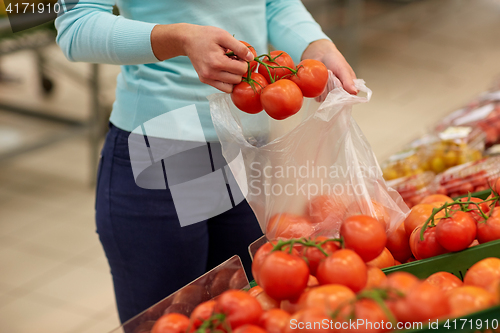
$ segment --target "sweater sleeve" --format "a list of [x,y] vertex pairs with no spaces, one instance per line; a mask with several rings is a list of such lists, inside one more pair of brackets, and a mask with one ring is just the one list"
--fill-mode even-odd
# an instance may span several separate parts
[[268,39],[275,48],[287,52],[297,64],[299,62],[302,54],[308,45],[312,42],[321,39],[330,39],[321,29],[321,28],[304,6],[300,0],[266,0],[266,15],[268,30]]
[[115,0],[65,0],[66,8],[70,8],[56,19],[55,24],[58,32],[56,40],[66,57],[73,61],[114,64],[119,65],[127,65],[142,64],[158,62],[152,50],[150,34],[155,24],[132,20],[111,14]]

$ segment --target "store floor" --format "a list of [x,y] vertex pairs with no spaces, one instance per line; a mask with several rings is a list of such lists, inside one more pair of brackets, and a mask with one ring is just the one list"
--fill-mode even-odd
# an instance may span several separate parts
[[[110,273],[94,227],[94,190],[89,185],[88,148],[84,139],[76,138],[17,158],[0,165],[0,331],[12,333],[105,333],[118,326]],[[408,5],[390,5],[390,12],[381,16],[373,15],[367,20],[364,30],[357,73],[374,92],[372,102],[355,108],[354,115],[381,161],[411,139],[420,134],[442,116],[460,106],[488,87],[495,76],[500,74],[500,45],[497,40],[500,29],[500,2],[493,0],[462,1],[458,0],[428,0],[414,2]],[[21,77],[24,81],[11,85],[0,84],[0,100],[20,99],[23,103],[48,106],[76,116],[85,114],[87,103],[84,91],[74,88],[66,81],[59,82],[54,96],[48,99],[41,99],[33,79],[34,71],[30,54],[22,53],[2,60],[2,69]],[[20,120],[0,112],[0,127],[8,125],[21,130],[43,127],[26,120]],[[111,101],[116,67],[105,67],[103,79],[107,102]],[[366,3],[366,11],[376,11],[378,1],[371,0]],[[58,49],[53,49],[50,53],[57,57]],[[77,65],[78,70],[85,70],[85,65]]]

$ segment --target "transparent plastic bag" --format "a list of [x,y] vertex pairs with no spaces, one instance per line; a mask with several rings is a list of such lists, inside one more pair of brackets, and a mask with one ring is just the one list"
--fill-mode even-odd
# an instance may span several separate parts
[[399,194],[386,186],[381,170],[370,146],[351,114],[353,105],[368,102],[372,93],[365,85],[363,80],[355,80],[356,88],[367,97],[353,96],[346,92],[337,78],[330,73],[327,89],[329,93],[323,103],[310,99],[305,99],[302,109],[295,115],[283,121],[275,121],[263,112],[256,115],[250,115],[240,111],[233,105],[229,94],[214,94],[209,96],[211,116],[222,147],[223,154],[239,186],[253,210],[263,230],[269,239],[314,236],[320,235],[336,237],[342,222],[346,217],[356,214],[371,215],[384,222],[388,232],[392,232],[405,218],[409,210]]

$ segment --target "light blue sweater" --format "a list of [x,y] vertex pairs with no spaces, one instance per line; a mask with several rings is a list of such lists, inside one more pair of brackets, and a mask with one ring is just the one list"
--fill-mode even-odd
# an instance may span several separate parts
[[[218,90],[200,82],[188,57],[178,57],[161,62],[157,60],[152,51],[150,35],[155,24],[189,23],[219,27],[231,33],[238,39],[252,44],[259,54],[266,53],[268,43],[290,54],[295,62],[299,61],[302,53],[310,42],[328,38],[304,7],[300,0],[116,0],[122,16],[113,16],[112,10],[115,0],[80,0],[76,6],[56,19],[57,41],[67,58],[72,61],[113,64],[122,65],[117,81],[116,98],[110,120],[117,127],[130,132],[145,122],[164,113],[195,103],[207,142],[218,140],[210,116],[207,96]],[[165,136],[172,139],[192,140],[200,135],[193,134],[189,121],[178,116],[168,126]],[[76,0],[66,0],[66,5],[70,4]]]

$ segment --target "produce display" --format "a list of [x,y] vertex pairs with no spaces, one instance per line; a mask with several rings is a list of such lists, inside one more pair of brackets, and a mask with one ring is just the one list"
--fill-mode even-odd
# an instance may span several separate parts
[[[386,332],[408,330],[423,330],[427,324],[433,328],[451,329],[462,321],[477,318],[488,332],[499,332],[500,294],[500,198],[497,191],[500,187],[500,178],[492,187],[493,194],[488,199],[468,198],[453,200],[443,195],[432,195],[424,198],[395,232],[387,235],[383,220],[364,215],[354,215],[344,219],[338,239],[325,237],[278,239],[263,244],[253,256],[252,273],[257,285],[247,290],[231,289],[232,283],[246,284],[243,271],[221,269],[208,280],[215,281],[218,277],[221,281],[199,290],[182,289],[171,297],[175,300],[196,298],[197,306],[181,307],[175,301],[154,320],[143,321],[132,333],[243,332]],[[213,298],[204,296],[207,289],[220,296]],[[472,326],[461,331],[475,332],[479,321]],[[454,255],[463,259],[454,263]],[[441,263],[446,259],[445,264],[432,264],[433,260]],[[473,247],[476,243],[485,244],[480,246]]]
[[469,193],[480,192],[489,189],[491,184],[500,176],[500,156],[495,156],[475,162],[466,164],[452,168],[437,176],[434,182],[435,193],[445,194],[451,197],[455,197],[468,194]]
[[471,127],[448,127],[443,131],[430,135],[425,136],[409,144],[408,150],[401,152],[390,157],[383,165],[383,172],[385,180],[390,180],[410,176],[428,171],[431,171],[437,174],[442,172],[451,167],[473,161],[481,159],[485,146],[484,147],[485,134],[480,130],[475,130]]
[[468,126],[479,129],[485,133],[486,137],[486,145],[487,147],[500,142],[500,80],[494,84],[491,90],[483,94],[463,108],[452,113],[440,121],[436,126],[436,130],[440,131],[449,126]]
[[437,189],[435,182],[435,175],[432,171],[428,171],[411,176],[407,177],[398,178],[387,182],[387,185],[392,188],[399,192],[399,193],[405,202],[410,208],[417,204],[421,202],[423,198],[429,195],[436,193]]
[[[247,43],[242,41],[251,50],[255,57],[254,61],[248,62],[248,72],[240,84],[235,85],[231,94],[231,98],[235,106],[242,111],[255,115],[263,110],[272,118],[278,120],[283,120],[295,114],[301,109],[303,102],[303,97],[314,98],[320,96],[325,89],[328,78],[328,71],[325,65],[319,61],[311,59],[304,59],[296,67],[291,57],[286,52],[277,50],[263,55],[257,56],[254,48]],[[234,56],[234,52],[228,51],[227,56]],[[258,64],[258,72],[254,71]]]
[[[247,161],[237,170],[247,170],[247,183],[259,190],[259,194],[248,193],[247,198],[267,236],[251,245],[253,283],[251,289],[242,267],[224,267],[183,288],[136,318],[124,331],[135,333],[186,333],[227,332],[248,333],[337,332],[389,332],[398,331],[421,332],[500,332],[500,156],[481,159],[486,135],[477,124],[457,122],[450,117],[449,122],[435,133],[413,142],[405,152],[393,156],[383,167],[383,177],[376,162],[366,157],[371,155],[369,146],[360,141],[350,146],[337,137],[305,140],[305,133],[311,133],[311,123],[301,122],[304,132],[294,132],[290,138],[278,140],[277,147],[267,144],[264,154],[246,141],[232,146],[259,164],[258,175],[245,168]],[[254,60],[248,64],[248,72],[241,83],[235,86],[230,98],[236,107],[250,115],[264,111],[275,120],[285,119],[298,112],[305,97],[316,97],[323,93],[329,77],[322,78],[323,67],[310,60],[304,60],[297,67],[286,53],[277,50],[259,57],[250,45],[244,43],[254,52]],[[266,180],[287,189],[292,178],[298,186],[325,186],[318,172],[311,177],[284,176],[283,166],[303,168],[310,159],[316,167],[335,166],[354,168],[357,173],[344,172],[342,177],[329,172],[326,177],[340,193],[288,194],[267,192]],[[333,124],[352,124],[340,112],[350,113],[350,107],[328,116],[326,110],[315,124],[320,132],[336,133],[341,137],[349,130],[354,138],[359,137],[351,125],[332,128],[328,120],[339,117]],[[490,100],[470,107],[463,117],[488,104]],[[338,142],[335,148],[319,149],[325,141]],[[369,147],[359,155],[350,156],[355,147]],[[231,156],[226,143],[222,140],[224,154]],[[362,186],[362,191],[350,191],[355,183]],[[239,140],[239,133],[230,133],[233,141]],[[387,188],[382,178],[389,180]],[[404,203],[412,208],[408,212]],[[343,183],[347,179],[353,183]]]

